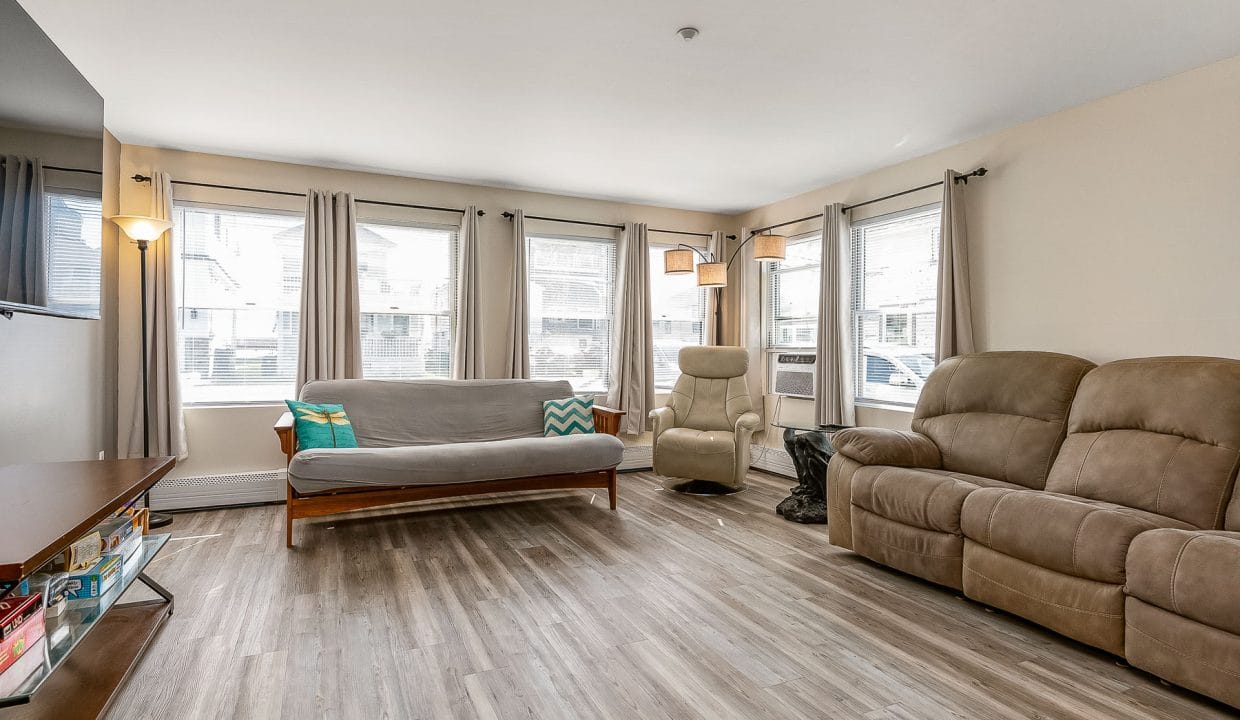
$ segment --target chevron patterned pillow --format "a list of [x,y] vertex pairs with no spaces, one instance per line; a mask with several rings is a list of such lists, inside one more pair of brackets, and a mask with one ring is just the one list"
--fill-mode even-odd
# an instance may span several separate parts
[[594,398],[580,397],[573,397],[565,399],[544,401],[544,436],[561,436],[575,434],[591,434],[595,432],[593,416]]

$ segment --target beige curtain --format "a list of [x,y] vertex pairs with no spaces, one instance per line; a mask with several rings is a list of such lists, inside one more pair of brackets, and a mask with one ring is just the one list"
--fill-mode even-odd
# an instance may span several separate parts
[[303,385],[311,380],[362,378],[362,364],[355,204],[351,194],[308,190],[305,220],[305,237],[300,315],[300,333],[296,393],[300,394]]
[[484,347],[482,321],[480,261],[477,208],[471,205],[465,208],[458,237],[457,292],[454,344],[452,363],[452,371],[454,379],[480,379],[484,377]]
[[[737,345],[745,347],[749,355],[749,370],[747,376],[747,384],[757,410],[761,411],[764,386],[762,352],[762,320],[761,316],[760,265],[754,258],[754,245],[750,241],[740,251],[730,273],[736,278],[735,287],[737,314],[734,332]],[[742,228],[737,242],[742,242],[751,235],[750,228]]]
[[[707,345],[723,345],[723,339],[717,336],[716,330],[717,320],[722,292],[709,288],[706,292],[706,329],[705,336]],[[723,231],[713,231],[708,242],[707,254],[716,259],[726,262],[726,245]]]
[[[180,382],[180,347],[178,333],[177,297],[175,285],[175,227],[148,245],[146,257],[148,316],[142,319],[148,325],[148,354],[146,359],[148,374],[150,450],[152,456],[175,456],[184,460],[188,455]],[[172,180],[167,172],[153,172],[150,217],[169,220],[173,217]],[[142,457],[142,389],[140,385],[135,386],[136,392],[127,453],[129,457]]]
[[526,379],[530,378],[529,345],[529,324],[527,258],[527,242],[525,232],[523,211],[515,209],[512,220],[512,245],[513,251],[512,294],[506,343],[506,364],[503,377],[509,378]]
[[649,247],[647,225],[643,223],[626,223],[618,243],[616,285],[616,299],[613,320],[610,384],[607,400],[609,406],[626,411],[620,429],[623,434],[637,435],[644,431],[648,414],[654,407],[653,339],[651,309]]
[[851,425],[855,423],[850,366],[851,335],[846,314],[846,299],[849,285],[846,259],[850,233],[848,216],[839,202],[824,207],[818,317],[817,360],[815,382],[815,415],[817,423]]
[[971,300],[964,195],[964,184],[955,181],[961,174],[949,169],[944,176],[938,273],[936,361],[962,354],[974,352],[974,345],[971,312]]
[[43,170],[40,160],[10,155],[0,156],[3,163],[0,172],[0,300],[19,303],[42,306],[48,303],[47,272],[47,249],[44,233],[44,201]]

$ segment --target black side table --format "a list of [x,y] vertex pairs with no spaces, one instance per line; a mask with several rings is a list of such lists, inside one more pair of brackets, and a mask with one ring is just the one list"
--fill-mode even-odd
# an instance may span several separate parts
[[835,450],[830,441],[830,436],[837,432],[850,426],[785,423],[777,423],[772,426],[783,428],[783,441],[796,469],[799,485],[791,490],[791,495],[779,503],[775,511],[786,519],[794,522],[823,524],[827,522],[825,487],[827,465]]

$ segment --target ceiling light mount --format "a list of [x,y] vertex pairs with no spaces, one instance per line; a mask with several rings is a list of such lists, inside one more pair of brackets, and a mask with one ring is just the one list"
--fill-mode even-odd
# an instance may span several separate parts
[[699,30],[694,27],[688,26],[678,29],[676,32],[679,37],[686,42],[692,41],[694,39],[699,35]]

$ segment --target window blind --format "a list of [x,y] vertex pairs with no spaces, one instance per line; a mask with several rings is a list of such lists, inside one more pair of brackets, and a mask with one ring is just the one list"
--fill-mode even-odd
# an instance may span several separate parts
[[374,379],[404,379],[426,377],[450,377],[456,299],[457,229],[444,226],[401,225],[359,221],[357,230],[363,376]]
[[784,261],[765,263],[764,324],[767,349],[804,349],[816,347],[818,302],[821,272],[821,233],[789,239]]
[[602,392],[607,390],[611,348],[611,329],[614,306],[616,260],[616,243],[610,240],[576,237],[528,236],[527,266],[529,297],[529,349],[532,379],[568,379],[575,392]]
[[933,206],[856,223],[852,226],[850,256],[852,295],[850,302],[853,342],[855,391],[857,399],[903,405],[914,405],[934,364],[940,207]]
[[58,311],[97,317],[100,308],[102,221],[100,197],[52,190],[45,193],[44,225],[47,244],[46,281],[48,307]]
[[[680,375],[678,357],[681,347],[703,345],[705,341],[707,302],[706,290],[697,286],[695,275],[664,275],[663,270],[663,253],[675,245],[651,245],[649,252],[651,309],[654,371],[656,390],[670,390]],[[695,266],[701,259],[694,253]]]
[[174,225],[177,236],[178,306],[182,352],[181,368],[183,396],[185,403],[275,402],[293,397],[298,353],[300,281],[304,242],[304,222],[301,215],[249,210],[212,208],[178,204],[174,208]]

